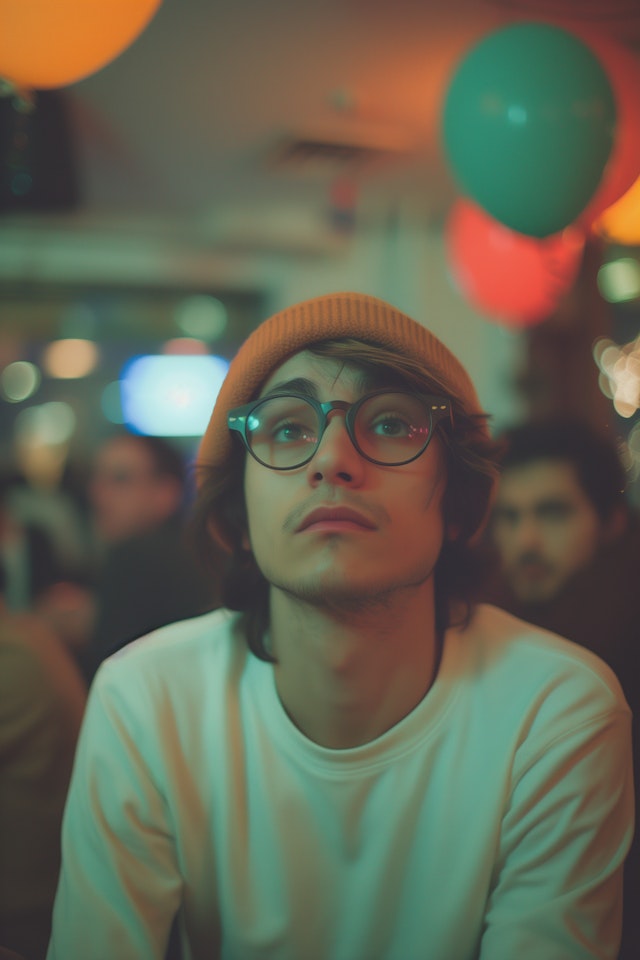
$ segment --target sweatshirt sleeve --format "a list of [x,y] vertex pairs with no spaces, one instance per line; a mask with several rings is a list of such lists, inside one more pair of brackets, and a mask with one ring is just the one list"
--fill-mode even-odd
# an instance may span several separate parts
[[152,710],[145,710],[143,693],[108,684],[109,667],[106,663],[98,675],[92,689],[81,734],[63,822],[62,839],[62,868],[55,902],[52,935],[46,960],[151,960],[164,957],[171,925],[180,901],[181,885],[169,813],[154,767],[156,729]]
[[542,737],[533,730],[520,747],[514,762],[512,789],[503,820],[480,954],[481,960],[613,960],[618,956],[621,922],[622,867],[633,833],[633,795],[629,712],[623,702],[604,712],[593,711],[571,727],[564,724],[554,738],[547,723]]

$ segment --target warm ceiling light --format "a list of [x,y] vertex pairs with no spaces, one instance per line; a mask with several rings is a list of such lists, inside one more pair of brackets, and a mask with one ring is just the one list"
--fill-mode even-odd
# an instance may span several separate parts
[[43,365],[47,373],[52,377],[64,379],[75,379],[85,377],[95,369],[98,361],[98,350],[96,345],[93,341],[80,339],[62,339],[51,342],[46,349],[43,355]]

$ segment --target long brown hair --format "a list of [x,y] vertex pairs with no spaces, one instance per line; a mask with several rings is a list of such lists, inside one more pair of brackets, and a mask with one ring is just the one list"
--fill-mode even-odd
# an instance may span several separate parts
[[[429,374],[417,360],[360,340],[324,340],[306,348],[315,356],[339,361],[364,373],[373,386],[402,386],[422,393],[450,397],[452,405],[452,425],[438,428],[445,453],[448,479],[443,504],[445,529],[456,532],[445,540],[435,568],[436,629],[442,632],[451,624],[453,607],[461,611],[462,618],[468,617],[473,605],[473,590],[477,577],[473,542],[486,522],[497,474],[496,462],[497,448],[488,433],[485,416],[467,412],[456,397],[451,396],[443,383]],[[227,462],[221,468],[199,467],[198,490],[192,516],[192,527],[197,551],[216,581],[218,602],[223,606],[242,613],[241,624],[248,646],[258,658],[269,661],[274,659],[265,648],[264,640],[269,618],[269,586],[250,552],[243,545],[247,522],[243,482],[246,451],[238,441]]]

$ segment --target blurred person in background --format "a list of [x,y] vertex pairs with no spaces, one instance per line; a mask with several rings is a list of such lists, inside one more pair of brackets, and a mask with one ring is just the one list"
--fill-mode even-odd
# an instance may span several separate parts
[[16,502],[26,482],[18,475],[7,473],[0,477],[0,558],[4,571],[4,602],[7,608],[14,611],[23,611],[32,608],[38,597],[63,577],[63,569],[52,536],[43,526],[25,518],[20,511]]
[[489,532],[496,562],[485,597],[521,618],[561,634],[594,651],[611,664],[622,680],[638,647],[640,602],[637,573],[640,556],[640,528],[625,493],[627,478],[614,443],[581,420],[556,420],[519,426],[502,435],[501,477]]
[[96,618],[84,669],[89,680],[105,656],[139,636],[166,624],[202,613],[213,606],[212,588],[192,556],[185,533],[186,467],[180,452],[163,438],[123,433],[107,439],[95,454],[89,482],[89,501],[95,534],[102,550],[96,580]]
[[90,559],[91,543],[86,506],[83,500],[67,481],[67,475],[63,467],[55,477],[40,478],[31,466],[30,472],[17,474],[12,484],[9,499],[12,515],[26,527],[41,532],[51,544],[58,570],[58,579],[71,578],[84,572],[87,563]]
[[93,580],[88,534],[82,535],[83,522],[81,507],[63,491],[56,492],[33,485],[17,471],[4,474],[0,480],[0,558],[4,571],[4,603],[9,610],[34,612],[47,621],[75,658],[81,661],[85,654],[94,615]]
[[[483,598],[527,621],[564,636],[596,653],[615,670],[634,715],[636,796],[640,788],[640,726],[640,531],[638,521],[626,496],[627,477],[614,442],[580,419],[558,419],[529,423],[509,430],[502,436],[501,477],[490,529],[490,550],[494,554]],[[621,958],[640,958],[640,924],[637,913],[640,900],[640,856],[636,839],[626,862],[624,935]]]
[[32,613],[10,611],[4,599],[4,570],[0,567],[0,946],[17,952],[27,960],[41,960],[45,955],[50,932],[52,910],[60,865],[60,834],[63,811],[80,727],[86,700],[86,685],[69,651],[43,620]]

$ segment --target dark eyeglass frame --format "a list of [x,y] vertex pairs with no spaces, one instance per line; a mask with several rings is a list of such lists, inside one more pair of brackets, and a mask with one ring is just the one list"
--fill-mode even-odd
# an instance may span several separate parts
[[[287,471],[298,469],[311,461],[317,452],[329,422],[329,413],[334,410],[342,411],[345,415],[345,426],[351,442],[358,453],[369,462],[382,466],[400,466],[413,462],[426,451],[435,432],[435,428],[440,421],[447,419],[451,428],[453,424],[453,413],[450,399],[438,396],[426,395],[403,389],[384,388],[367,393],[353,403],[342,401],[331,401],[321,402],[308,395],[288,391],[270,394],[229,411],[227,415],[227,424],[230,431],[237,432],[249,454],[259,463],[269,469],[279,471]],[[400,461],[389,462],[377,460],[371,457],[360,448],[355,433],[355,419],[361,406],[371,398],[387,394],[402,394],[421,401],[430,415],[430,430],[424,446],[411,457]],[[285,398],[306,401],[317,413],[319,426],[317,441],[308,457],[292,466],[274,466],[261,460],[252,449],[247,434],[247,420],[256,408],[268,401]]]

